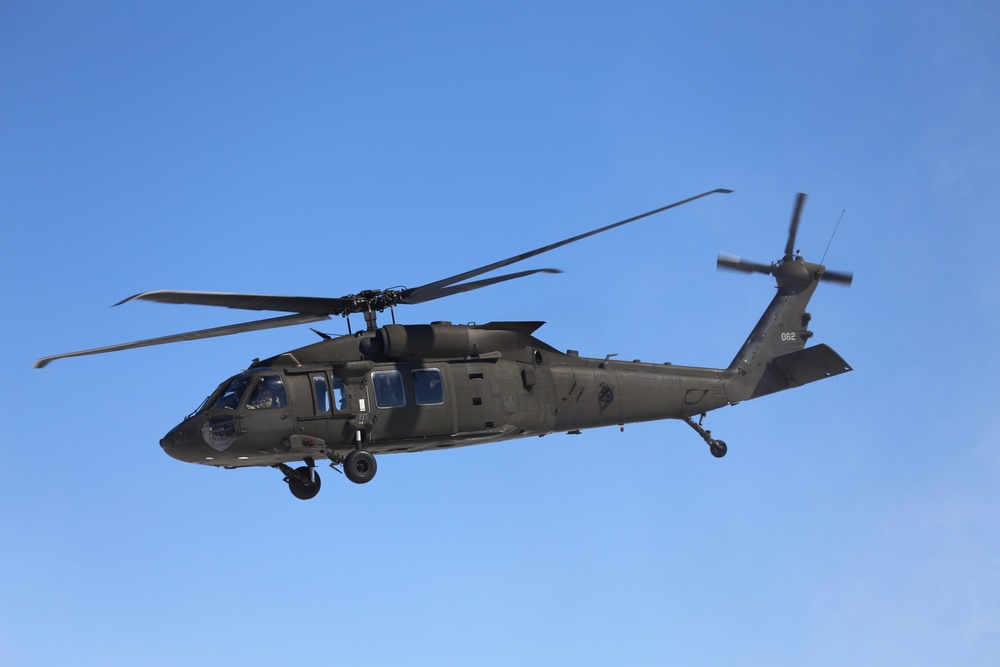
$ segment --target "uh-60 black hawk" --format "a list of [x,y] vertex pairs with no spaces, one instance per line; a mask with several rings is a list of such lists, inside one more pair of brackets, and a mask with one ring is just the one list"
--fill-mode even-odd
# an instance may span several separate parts
[[457,325],[445,322],[411,325],[394,323],[378,327],[375,314],[402,304],[416,304],[555,269],[536,269],[476,280],[472,279],[554,249],[707,196],[731,191],[719,188],[580,235],[420,287],[365,291],[339,298],[300,297],[178,291],[151,291],[125,299],[283,312],[291,315],[42,358],[36,368],[57,359],[320,321],[335,315],[345,316],[364,314],[366,330],[335,337],[320,333],[322,341],[253,363],[249,368],[222,383],[197,409],[159,442],[167,454],[182,461],[229,468],[269,466],[279,469],[295,498],[312,499],[321,488],[315,462],[326,459],[355,483],[368,483],[376,473],[376,454],[432,450],[662,419],[681,419],[699,434],[715,457],[724,457],[728,448],[701,425],[706,412],[850,371],[843,359],[826,345],[805,346],[811,335],[807,305],[820,280],[850,284],[852,277],[806,261],[793,249],[805,195],[798,194],[783,257],[771,265],[720,254],[718,267],[773,275],[778,291],[730,364],[723,368],[703,368],[580,357],[575,351],[562,352],[534,337],[542,322],[496,322],[480,325]]

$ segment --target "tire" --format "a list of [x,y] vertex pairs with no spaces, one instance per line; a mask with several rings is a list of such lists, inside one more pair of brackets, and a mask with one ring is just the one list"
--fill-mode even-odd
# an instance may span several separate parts
[[309,473],[307,467],[303,467],[296,470],[297,474],[288,478],[288,482],[289,489],[293,496],[301,500],[309,500],[315,497],[319,493],[321,486],[321,479],[318,473],[313,472],[314,482],[309,482]]
[[374,456],[369,452],[362,450],[356,450],[348,454],[344,462],[344,472],[346,477],[352,482],[358,484],[363,484],[369,482],[375,476],[377,469],[377,464]]
[[725,456],[727,452],[727,446],[725,442],[720,440],[714,440],[710,446],[710,450],[712,455],[717,458],[721,458]]

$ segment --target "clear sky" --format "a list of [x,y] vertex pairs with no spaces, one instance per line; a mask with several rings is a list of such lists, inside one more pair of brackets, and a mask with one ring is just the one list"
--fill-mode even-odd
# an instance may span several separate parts
[[[0,5],[0,216],[4,239],[2,348],[8,360],[0,453],[0,665],[361,665],[980,665],[1000,663],[1000,531],[998,217],[1000,209],[1000,10],[991,2],[287,2],[8,2]],[[712,413],[706,425],[729,443],[729,456],[717,461],[683,423],[662,422],[434,453],[382,457],[375,481],[357,487],[323,466],[324,491],[309,503],[295,500],[273,469],[232,471],[182,464],[163,455],[157,441],[222,380],[260,358],[318,340],[305,326],[64,361],[34,371],[39,356],[241,321],[239,311],[115,301],[154,288],[329,296],[432,281],[717,187],[734,189],[524,264],[565,270],[397,311],[400,322],[546,320],[538,336],[559,349],[696,365],[726,366],[774,292],[769,277],[716,272],[719,250],[769,262],[781,254],[796,191],[809,193],[798,244],[808,259],[819,260],[843,211],[826,265],[856,272],[852,289],[822,284],[811,305],[814,341],[830,344],[856,369],[851,374]],[[319,327],[333,334],[347,331],[339,319]]]

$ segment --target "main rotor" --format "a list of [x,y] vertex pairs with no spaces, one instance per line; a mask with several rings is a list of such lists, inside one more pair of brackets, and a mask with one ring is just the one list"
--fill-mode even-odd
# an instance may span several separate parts
[[140,293],[119,302],[115,306],[136,300],[164,303],[213,306],[246,310],[286,312],[290,315],[189,332],[98,348],[43,357],[34,364],[37,369],[57,359],[96,354],[183,341],[200,339],[321,321],[336,315],[348,317],[352,314],[363,314],[369,332],[377,328],[377,314],[401,304],[418,304],[540,273],[560,273],[558,269],[548,268],[534,269],[474,280],[478,277],[561,247],[714,194],[729,194],[731,190],[721,188],[702,193],[585,233],[443,279],[413,288],[398,287],[360,291],[354,294],[333,298],[163,290]]

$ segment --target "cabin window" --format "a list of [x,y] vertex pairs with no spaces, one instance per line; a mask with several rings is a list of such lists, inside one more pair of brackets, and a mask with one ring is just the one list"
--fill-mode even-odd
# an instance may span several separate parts
[[246,405],[248,410],[286,407],[286,396],[281,378],[277,375],[259,376],[255,379],[252,391]]
[[405,395],[403,386],[402,375],[399,371],[376,371],[372,373],[372,381],[374,388],[376,407],[381,409],[401,407],[405,405]]
[[340,379],[334,378],[332,385],[332,393],[330,389],[330,384],[326,374],[320,373],[312,373],[310,377],[313,388],[315,403],[314,407],[316,415],[328,415],[332,410],[343,411],[348,410],[348,400],[345,385]]
[[348,409],[348,398],[345,385],[340,379],[334,379],[333,385],[334,391],[334,399],[337,410],[344,411]]
[[425,406],[430,405],[440,405],[445,402],[445,398],[441,372],[439,369],[420,369],[412,371],[415,401],[417,405]]
[[315,407],[317,414],[329,413],[331,409],[331,402],[329,389],[326,376],[319,374],[311,375],[314,390],[315,402]]
[[215,409],[221,408],[235,410],[239,403],[251,379],[245,376],[239,376],[232,379],[216,400],[212,407]]

